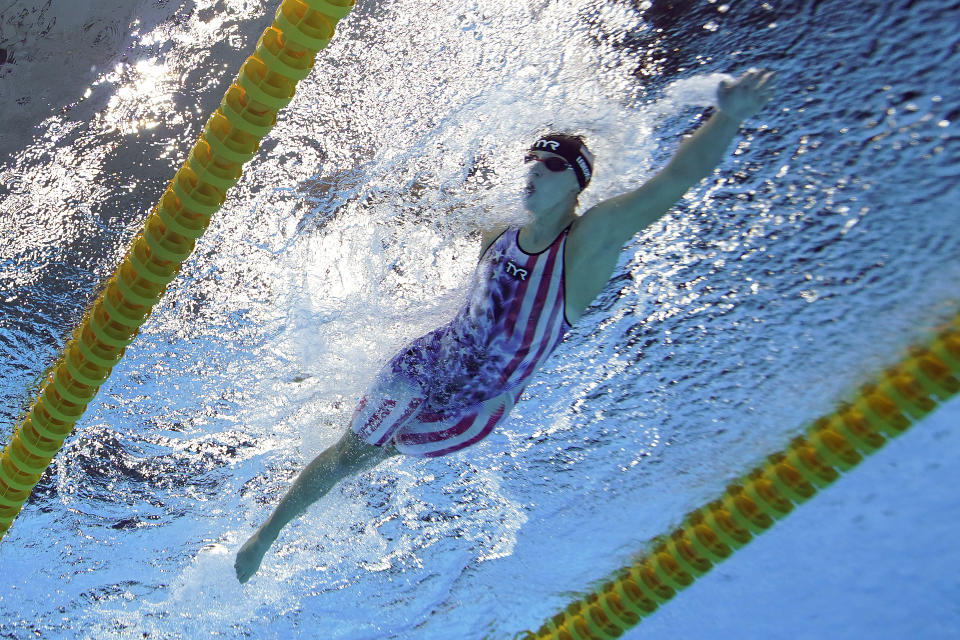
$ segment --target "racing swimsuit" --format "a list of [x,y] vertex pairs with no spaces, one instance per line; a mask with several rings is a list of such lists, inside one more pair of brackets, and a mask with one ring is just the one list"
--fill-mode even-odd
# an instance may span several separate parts
[[410,343],[382,369],[370,391],[362,398],[351,422],[351,429],[366,442],[380,446],[392,441],[399,453],[420,456],[439,456],[464,448],[486,437],[514,406],[532,375],[559,344],[570,327],[565,315],[564,250],[569,226],[545,250],[531,255],[518,246],[519,229],[507,229],[488,247],[478,263],[468,301],[451,321]]

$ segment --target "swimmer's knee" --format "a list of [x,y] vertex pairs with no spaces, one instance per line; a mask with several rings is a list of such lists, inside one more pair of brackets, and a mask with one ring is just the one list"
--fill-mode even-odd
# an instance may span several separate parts
[[392,443],[388,442],[383,445],[375,445],[365,441],[362,437],[349,428],[338,444],[338,459],[351,466],[371,466],[398,453]]

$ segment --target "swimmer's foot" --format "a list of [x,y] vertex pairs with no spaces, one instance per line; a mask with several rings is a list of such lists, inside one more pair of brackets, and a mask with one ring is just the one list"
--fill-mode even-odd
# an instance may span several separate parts
[[265,537],[262,529],[256,532],[243,546],[237,554],[235,566],[238,581],[242,584],[249,580],[257,571],[265,554],[272,544],[273,540]]

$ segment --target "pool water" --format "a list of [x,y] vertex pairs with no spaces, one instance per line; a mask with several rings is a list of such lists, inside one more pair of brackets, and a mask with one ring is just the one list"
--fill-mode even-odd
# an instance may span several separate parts
[[[960,257],[957,5],[923,0],[908,5],[810,0],[756,3],[505,0],[359,0],[200,243],[0,544],[0,638],[508,638],[541,622],[643,550],[643,546],[836,404],[956,312]],[[0,369],[0,411],[11,428],[65,340],[118,261],[272,15],[259,3],[243,1],[12,1],[0,6]],[[582,131],[598,160],[583,208],[642,183],[706,115],[718,77],[753,66],[776,69],[778,91],[764,111],[746,123],[725,162],[665,217],[626,246],[615,278],[537,377],[504,427],[480,444],[440,460],[393,459],[338,487],[286,530],[254,579],[241,587],[233,575],[234,552],[271,511],[303,464],[340,436],[370,376],[399,346],[453,316],[478,254],[478,227],[518,220],[523,150],[547,127]],[[953,638],[960,627],[957,545],[960,404],[953,400],[692,586],[624,637]]]

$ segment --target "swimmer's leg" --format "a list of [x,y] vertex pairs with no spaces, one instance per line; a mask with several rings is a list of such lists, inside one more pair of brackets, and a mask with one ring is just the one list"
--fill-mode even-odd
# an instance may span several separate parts
[[265,554],[286,524],[306,511],[308,507],[321,498],[341,479],[372,468],[381,461],[397,453],[392,446],[381,447],[367,444],[349,429],[338,442],[320,454],[304,468],[269,518],[243,546],[237,554],[235,568],[238,580],[243,584],[257,571]]
[[262,559],[285,525],[305,511],[308,507],[321,498],[340,480],[368,469],[397,452],[391,442],[393,436],[405,424],[413,419],[423,399],[418,385],[392,373],[389,363],[379,374],[370,390],[360,403],[352,419],[350,428],[338,442],[315,458],[301,473],[269,518],[243,546],[238,553],[235,565],[238,580],[242,583],[248,580],[258,569]]

